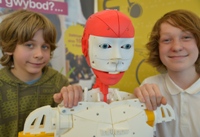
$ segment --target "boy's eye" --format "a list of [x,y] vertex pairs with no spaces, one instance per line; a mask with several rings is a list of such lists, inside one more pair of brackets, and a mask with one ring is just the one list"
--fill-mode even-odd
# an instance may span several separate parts
[[169,39],[164,39],[163,42],[169,42],[171,40]]
[[121,47],[121,48],[128,49],[132,48],[131,47],[131,45],[130,44],[126,44],[122,46]]
[[100,48],[107,49],[112,47],[108,44],[103,44],[99,45]]
[[163,43],[168,43],[172,40],[170,39],[161,39],[160,42]]
[[186,39],[185,40],[194,38],[194,35],[190,32],[186,31],[184,34],[183,32],[182,39]]
[[49,49],[49,46],[47,45],[43,45],[42,48],[45,49]]
[[191,36],[183,36],[182,40],[183,39],[185,39],[186,40],[191,38]]
[[24,45],[28,47],[30,48],[33,48],[33,44],[28,43]]

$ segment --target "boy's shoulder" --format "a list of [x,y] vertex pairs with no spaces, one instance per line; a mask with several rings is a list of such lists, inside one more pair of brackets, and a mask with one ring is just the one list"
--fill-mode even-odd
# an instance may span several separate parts
[[49,76],[60,75],[64,75],[62,74],[53,68],[49,66],[45,66],[47,67],[44,67],[43,72],[44,75]]
[[9,67],[5,67],[1,69],[0,70],[0,80],[1,82],[10,83],[11,85],[15,85],[15,83],[19,82],[19,80],[15,78],[13,74],[11,72]]
[[0,76],[3,77],[8,77],[9,76],[10,77],[11,72],[9,68],[10,67],[4,67],[0,69]]
[[3,73],[1,72],[5,71],[10,69],[8,67],[4,67],[0,69],[0,73]]
[[41,78],[40,79],[36,84],[42,84],[46,83],[47,84],[51,84],[53,83],[55,85],[60,85],[65,86],[63,85],[68,85],[68,81],[67,77],[62,74],[53,68],[48,66],[49,67],[45,67],[43,70],[43,74]]
[[145,79],[144,81],[147,82],[153,82],[151,81],[155,82],[158,81],[156,82],[160,82],[166,75],[167,74],[156,74],[158,75],[151,76]]
[[43,71],[43,78],[48,79],[46,80],[53,78],[57,78],[55,77],[59,78],[66,79],[68,78],[61,73],[54,69],[54,68],[48,66],[44,68]]

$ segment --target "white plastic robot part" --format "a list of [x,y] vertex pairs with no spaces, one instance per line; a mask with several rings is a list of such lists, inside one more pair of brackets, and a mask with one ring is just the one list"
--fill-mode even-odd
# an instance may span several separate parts
[[[65,108],[62,103],[55,108],[51,108],[50,106],[45,106],[37,109],[30,114],[26,120],[23,133],[40,134],[41,132],[50,133],[54,133],[54,137],[69,137],[76,136],[99,137],[128,137],[132,136],[137,137],[152,137],[154,132],[155,128],[148,125],[147,122],[148,118],[145,112],[146,106],[137,99],[131,99],[133,98],[132,94],[125,92],[118,91],[117,89],[109,89],[109,93],[108,96],[111,101],[109,104],[99,101],[103,98],[98,89],[93,90],[88,92],[87,88],[84,93],[84,101],[78,103],[78,106],[71,108]],[[174,112],[170,105],[162,105],[154,112],[155,118],[154,127],[156,123],[167,122],[174,120],[175,118]]]

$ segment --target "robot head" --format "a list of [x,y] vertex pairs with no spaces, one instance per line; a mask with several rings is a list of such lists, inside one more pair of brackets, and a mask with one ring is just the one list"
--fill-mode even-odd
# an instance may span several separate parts
[[[94,72],[97,76],[99,72],[106,72],[110,74],[115,74],[114,78],[118,74],[127,70],[132,60],[134,51],[133,42],[134,44],[134,28],[131,21],[127,16],[120,12],[116,10],[105,10],[96,13],[90,16],[87,21],[82,39],[82,51],[85,57],[86,57],[87,63],[91,66],[94,71]],[[99,77],[107,77],[102,75]],[[115,83],[111,82],[111,85]],[[120,79],[121,77],[123,75],[120,75]]]
[[105,10],[98,12],[90,16],[87,21],[85,27],[82,39],[82,51],[85,57],[89,60],[88,53],[89,39],[90,35],[98,36],[102,37],[117,38],[133,38],[134,36],[134,28],[131,21],[127,16],[120,12],[116,10]]

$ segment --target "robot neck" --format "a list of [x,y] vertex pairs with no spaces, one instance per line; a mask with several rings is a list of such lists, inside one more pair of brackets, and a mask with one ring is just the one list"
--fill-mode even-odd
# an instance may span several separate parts
[[93,71],[96,76],[96,80],[94,85],[93,88],[100,88],[100,90],[102,93],[104,97],[104,102],[107,102],[107,99],[108,89],[110,85],[115,85],[122,77],[124,73],[125,72],[123,72],[116,74],[110,74],[107,72],[105,72],[93,69]]

